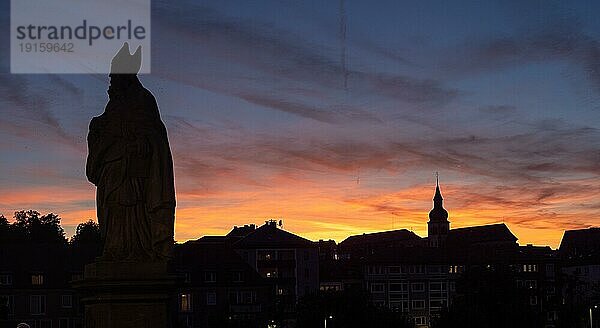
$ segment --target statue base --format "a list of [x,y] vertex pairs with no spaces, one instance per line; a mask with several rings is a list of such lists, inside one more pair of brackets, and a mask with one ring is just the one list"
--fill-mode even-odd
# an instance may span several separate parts
[[75,287],[81,291],[82,297],[81,301],[85,308],[85,328],[129,328],[133,327],[150,328],[169,328],[174,326],[172,312],[176,309],[172,301],[176,279],[168,276],[166,263],[109,262],[96,262],[85,266],[84,279],[73,283]]

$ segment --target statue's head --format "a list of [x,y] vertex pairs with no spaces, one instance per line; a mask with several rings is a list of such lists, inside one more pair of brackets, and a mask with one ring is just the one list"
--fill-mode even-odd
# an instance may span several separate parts
[[137,75],[141,67],[142,59],[142,55],[141,46],[138,46],[136,50],[133,54],[130,54],[130,51],[128,42],[125,42],[123,45],[113,58],[111,62],[111,68],[110,73],[111,75],[118,74],[132,75]]
[[113,58],[111,62],[110,84],[108,92],[111,98],[120,96],[131,84],[138,83],[137,74],[141,67],[142,56],[141,51],[141,45],[136,49],[135,53],[130,54],[129,44],[126,41]]

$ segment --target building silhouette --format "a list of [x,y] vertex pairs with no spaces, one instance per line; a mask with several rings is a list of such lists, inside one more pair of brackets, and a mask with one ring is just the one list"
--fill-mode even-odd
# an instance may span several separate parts
[[[531,245],[519,246],[517,238],[505,223],[450,229],[449,212],[444,208],[440,183],[436,182],[432,208],[429,214],[427,238],[405,229],[353,235],[338,243],[329,239],[314,242],[285,230],[279,221],[269,220],[260,226],[249,224],[234,227],[226,236],[206,236],[177,245],[171,267],[178,280],[172,299],[172,318],[177,327],[302,327],[306,314],[297,307],[306,300],[318,302],[322,308],[307,314],[320,321],[328,320],[328,327],[337,327],[335,318],[343,314],[332,312],[340,298],[334,295],[366,295],[368,306],[354,310],[353,315],[368,314],[366,321],[381,316],[389,319],[380,327],[454,327],[458,326],[513,327],[589,327],[590,312],[597,326],[600,312],[594,305],[600,305],[600,228],[565,231],[559,250]],[[37,328],[82,328],[83,310],[78,293],[71,285],[81,278],[84,265],[93,261],[101,248],[98,244],[54,242],[6,238],[6,231],[0,231],[0,307],[0,327],[16,327],[21,321]]]

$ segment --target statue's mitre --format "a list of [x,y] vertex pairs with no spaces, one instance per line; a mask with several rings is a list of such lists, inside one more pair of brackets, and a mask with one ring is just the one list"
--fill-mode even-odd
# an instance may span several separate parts
[[128,42],[125,42],[123,45],[113,58],[111,62],[111,67],[110,74],[137,74],[141,67],[142,60],[141,45],[137,47],[136,52],[130,55],[130,51]]

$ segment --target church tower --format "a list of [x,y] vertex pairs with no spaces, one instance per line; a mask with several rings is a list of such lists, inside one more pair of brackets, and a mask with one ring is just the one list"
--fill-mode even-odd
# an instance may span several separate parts
[[430,247],[440,247],[444,245],[450,228],[450,223],[448,220],[448,212],[443,207],[443,199],[440,191],[438,174],[436,172],[436,186],[435,195],[433,199],[434,207],[429,213],[428,230],[428,242]]

